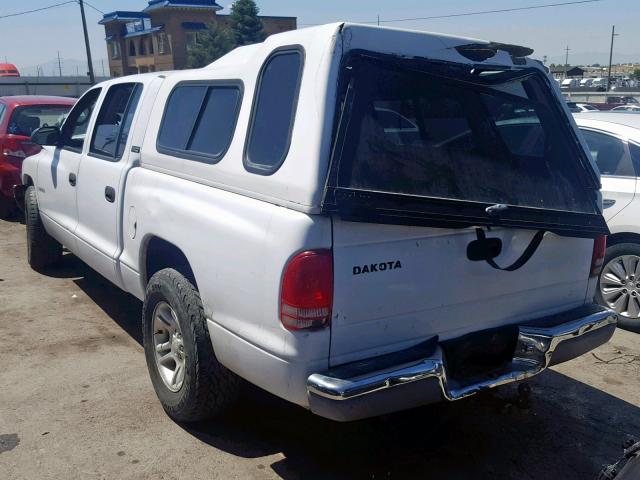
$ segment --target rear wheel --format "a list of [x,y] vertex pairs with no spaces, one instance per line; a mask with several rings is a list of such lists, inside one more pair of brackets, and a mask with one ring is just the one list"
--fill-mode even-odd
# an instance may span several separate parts
[[597,294],[597,300],[602,304],[614,310],[619,316],[619,326],[636,331],[640,331],[640,244],[625,243],[611,246],[607,249],[602,272],[600,276]]
[[143,340],[146,359],[151,379],[158,398],[168,415],[177,421],[190,422],[203,420],[223,412],[236,398],[240,385],[240,379],[217,361],[213,349],[199,292],[182,274],[172,269],[164,269],[152,276],[148,284],[143,310]]
[[25,195],[25,217],[27,241],[27,252],[29,265],[36,271],[55,264],[61,259],[62,253],[62,245],[47,233],[41,219],[37,201],[35,187],[31,186],[27,188]]

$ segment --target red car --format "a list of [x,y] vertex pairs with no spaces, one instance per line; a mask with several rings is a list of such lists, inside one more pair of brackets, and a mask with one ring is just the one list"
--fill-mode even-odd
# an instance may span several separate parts
[[6,96],[0,98],[0,218],[7,218],[14,210],[16,205],[13,196],[14,186],[21,184],[20,175],[23,159],[39,152],[41,147],[31,142],[30,138],[33,132],[42,126],[52,126],[61,124],[67,113],[75,103],[76,99],[48,96]]
[[0,63],[0,77],[19,77],[20,75],[15,65],[6,63]]

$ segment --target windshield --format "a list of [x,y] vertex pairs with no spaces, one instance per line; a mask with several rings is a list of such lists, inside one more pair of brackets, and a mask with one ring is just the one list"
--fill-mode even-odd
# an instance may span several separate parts
[[24,136],[31,136],[34,131],[41,127],[52,126],[60,126],[66,114],[72,106],[58,105],[40,105],[38,106],[29,106],[19,107],[15,109],[9,121],[7,133]]
[[447,78],[422,71],[403,69],[376,60],[363,58],[353,64],[353,101],[343,147],[338,187],[428,197],[588,213],[595,213],[594,197],[580,177],[580,153],[565,133],[567,129],[560,126],[558,116],[551,108],[547,88],[537,76],[533,75],[503,83],[498,80],[504,73],[487,72],[480,76],[492,85],[471,84],[460,78]]

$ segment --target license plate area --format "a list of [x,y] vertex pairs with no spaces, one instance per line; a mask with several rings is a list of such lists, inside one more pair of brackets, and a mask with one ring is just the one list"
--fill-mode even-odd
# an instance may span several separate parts
[[441,346],[449,378],[462,385],[474,383],[478,378],[490,378],[503,372],[513,360],[518,339],[519,328],[515,326],[510,326],[475,333],[441,343]]

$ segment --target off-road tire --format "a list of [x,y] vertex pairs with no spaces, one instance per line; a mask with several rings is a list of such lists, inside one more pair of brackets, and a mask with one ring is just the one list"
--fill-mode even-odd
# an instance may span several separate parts
[[35,187],[31,186],[27,188],[25,195],[25,218],[27,242],[27,257],[29,265],[35,270],[41,270],[47,267],[52,266],[59,262],[62,256],[62,245],[47,233],[41,219],[37,201]]
[[[153,275],[147,286],[142,316],[143,339],[146,361],[154,389],[166,413],[175,420],[181,422],[192,422],[201,421],[223,413],[236,400],[242,380],[219,363],[214,353],[199,292],[186,277],[173,269],[164,269]],[[176,313],[184,341],[185,365],[184,381],[180,390],[174,393],[167,388],[159,373],[155,357],[153,315],[158,302],[167,302]]]
[[[605,256],[603,266],[605,266],[614,258],[626,255],[634,255],[640,257],[640,244],[632,243],[621,243],[608,247]],[[624,329],[640,333],[640,319],[633,319],[618,315],[618,326]],[[596,301],[603,306],[607,306],[607,304],[603,298],[600,291],[600,278],[598,278],[598,285],[596,291]]]

